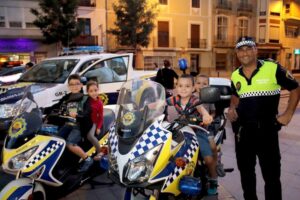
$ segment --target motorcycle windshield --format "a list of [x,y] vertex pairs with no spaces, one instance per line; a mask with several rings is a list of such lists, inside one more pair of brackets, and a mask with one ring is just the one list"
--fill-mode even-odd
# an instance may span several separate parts
[[120,138],[132,138],[137,136],[141,134],[154,120],[154,119],[163,114],[165,103],[165,90],[161,84],[148,80],[132,80],[123,84],[121,88],[120,93],[118,98],[117,107],[116,114],[117,112],[117,131]]
[[26,87],[26,89],[20,103],[16,104],[15,108],[15,113],[16,115],[13,120],[9,128],[7,136],[5,142],[5,147],[8,149],[13,149],[17,148],[21,146],[29,140],[34,137],[34,136],[40,128],[42,124],[42,114],[35,101],[33,95],[34,90],[33,86]]

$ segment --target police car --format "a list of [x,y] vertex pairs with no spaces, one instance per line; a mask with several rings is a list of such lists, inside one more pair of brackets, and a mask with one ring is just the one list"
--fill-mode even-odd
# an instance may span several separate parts
[[[39,107],[48,107],[54,104],[68,92],[68,85],[67,83],[69,75],[77,73],[86,81],[91,80],[96,80],[98,81],[102,99],[105,105],[115,104],[117,100],[119,89],[125,81],[135,78],[149,78],[156,75],[156,71],[141,71],[133,70],[132,64],[133,60],[133,54],[112,54],[100,53],[102,54],[83,55],[63,56],[46,59],[27,71],[19,78],[17,82],[0,86],[0,130],[7,130],[12,119],[16,114],[18,105],[24,93],[27,86],[31,86],[34,92],[35,99],[39,105]],[[106,72],[112,73],[107,75],[103,78],[102,73],[98,73],[105,68]]]

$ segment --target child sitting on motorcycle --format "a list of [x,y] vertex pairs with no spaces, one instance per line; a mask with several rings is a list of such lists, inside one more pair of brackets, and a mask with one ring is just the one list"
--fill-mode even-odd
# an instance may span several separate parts
[[[208,125],[212,122],[213,118],[209,114],[205,108],[201,105],[194,107],[193,106],[199,104],[199,98],[193,94],[195,84],[194,83],[194,79],[192,76],[183,74],[178,80],[176,90],[178,95],[167,98],[167,106],[174,106],[179,115],[183,113],[183,112],[188,110],[192,110],[192,114],[201,114],[203,119],[203,125]],[[201,150],[201,154],[209,170],[209,176],[208,180],[209,182],[208,195],[217,195],[217,182],[216,165],[216,161],[213,157],[213,154],[206,133],[201,133],[203,132],[199,131],[196,133]]]
[[[66,139],[67,147],[71,152],[80,157],[83,161],[83,163],[77,172],[86,172],[93,163],[93,159],[87,155],[83,149],[78,145],[81,140],[81,134],[80,127],[83,123],[87,123],[91,120],[89,119],[90,115],[88,111],[91,109],[83,108],[87,106],[85,102],[83,102],[83,94],[81,93],[82,89],[82,84],[80,80],[80,76],[77,74],[72,74],[68,79],[68,85],[70,93],[65,95],[58,103],[49,108],[46,108],[44,113],[46,114],[50,113],[54,110],[67,110],[64,114],[73,119],[73,122],[67,121],[62,127],[59,131],[58,135],[59,135]],[[80,104],[84,104],[84,107],[80,109]],[[82,109],[82,112],[78,111]]]
[[[209,86],[209,77],[205,75],[201,74],[199,74],[195,79],[195,95],[199,95],[201,91],[201,89]],[[209,125],[208,130],[210,131],[210,135],[209,133],[208,137],[210,144],[211,149],[213,153],[213,157],[216,163],[217,163],[218,159],[217,147],[215,142],[214,139],[214,135],[213,131],[214,131]],[[209,112],[210,116],[211,114],[214,118],[215,116],[216,109],[214,104],[210,104],[206,103],[201,105]],[[201,99],[200,100],[201,102]]]
[[94,81],[89,81],[87,84],[87,91],[89,98],[88,100],[87,100],[90,105],[91,109],[91,119],[93,124],[87,135],[87,138],[93,145],[96,148],[97,154],[93,159],[97,161],[101,159],[100,145],[99,144],[98,140],[95,136],[95,132],[98,136],[100,134],[102,125],[103,125],[103,104],[101,100],[98,95],[99,93],[98,83]]

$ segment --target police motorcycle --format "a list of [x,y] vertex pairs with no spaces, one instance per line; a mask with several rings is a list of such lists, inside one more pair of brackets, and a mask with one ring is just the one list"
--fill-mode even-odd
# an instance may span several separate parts
[[[0,199],[35,199],[42,200],[47,198],[51,199],[55,199],[67,194],[94,176],[104,172],[96,162],[87,172],[79,173],[78,168],[81,163],[78,157],[69,152],[66,147],[66,141],[61,137],[57,135],[59,126],[43,123],[42,113],[35,100],[34,96],[35,90],[34,86],[30,86],[26,90],[21,102],[18,106],[15,117],[8,131],[8,134],[5,139],[2,154],[3,161],[2,165],[3,171],[16,176],[16,179],[7,184],[0,193]],[[105,134],[109,126],[115,121],[115,116],[112,110],[105,110],[103,131],[98,138],[101,146],[107,142],[108,134]],[[85,141],[81,146],[91,156],[96,153],[94,148],[89,142]]]
[[[196,128],[208,132],[202,127],[195,125],[195,121],[201,120],[195,116],[185,115],[178,118],[171,123],[164,121],[165,92],[163,87],[158,83],[146,80],[132,80],[124,84],[121,88],[116,110],[117,118],[116,123],[110,128],[108,141],[109,151],[109,175],[112,180],[126,187],[124,199],[147,199],[190,198],[194,196],[205,194],[205,184],[201,184],[201,179],[206,175],[197,173],[196,172],[199,166],[198,160],[199,150],[199,146],[195,132]],[[218,88],[208,88],[201,91],[203,101],[208,102],[213,102],[218,100],[220,94]],[[225,132],[220,131],[216,136],[217,141],[221,142],[221,134]]]

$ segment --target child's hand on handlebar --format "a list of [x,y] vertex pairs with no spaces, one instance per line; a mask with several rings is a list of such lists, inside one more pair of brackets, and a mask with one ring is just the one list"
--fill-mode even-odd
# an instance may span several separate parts
[[207,114],[206,114],[204,115],[203,116],[203,123],[204,125],[208,125],[212,123],[213,119],[211,115]]
[[72,118],[76,118],[77,116],[77,112],[70,112],[69,114]]

